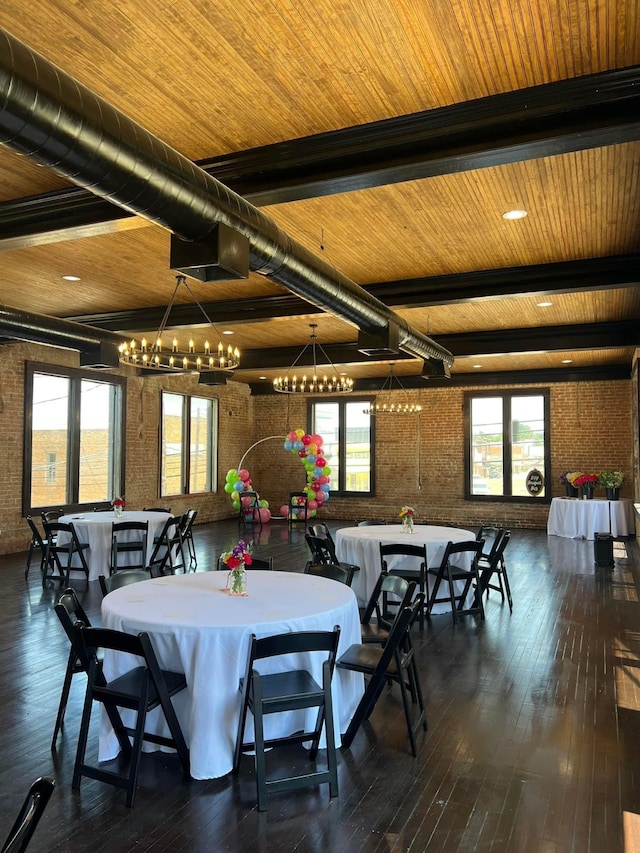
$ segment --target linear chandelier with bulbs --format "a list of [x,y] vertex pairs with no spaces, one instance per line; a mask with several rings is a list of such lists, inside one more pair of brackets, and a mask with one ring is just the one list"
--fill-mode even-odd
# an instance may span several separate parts
[[[312,375],[304,373],[300,375],[296,372],[277,377],[273,382],[274,390],[279,393],[294,394],[329,394],[336,395],[352,393],[354,381],[345,375],[341,375],[335,367],[320,344],[318,344],[315,332],[318,324],[310,324],[311,333],[309,342],[300,353],[288,371],[294,371],[298,363],[306,351],[310,346],[312,351]],[[330,366],[332,372],[319,376],[317,369],[317,350],[322,354],[325,360]]]
[[162,342],[162,337],[180,285],[186,288],[193,301],[200,309],[209,324],[217,335],[216,328],[201,304],[195,297],[188,284],[184,275],[177,275],[175,288],[170,301],[166,309],[153,343],[142,337],[139,346],[136,340],[122,342],[119,346],[119,362],[144,369],[173,372],[192,372],[221,371],[231,374],[240,364],[240,353],[237,347],[227,346],[220,340],[217,347],[212,348],[207,339],[201,351],[196,351],[193,339],[189,340],[188,350],[180,350],[177,338],[173,338],[170,346],[165,347]]

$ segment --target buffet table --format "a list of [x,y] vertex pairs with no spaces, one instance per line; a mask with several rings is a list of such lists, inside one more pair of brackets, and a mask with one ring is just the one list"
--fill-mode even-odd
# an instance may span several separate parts
[[[125,511],[117,518],[113,512],[92,512],[84,515],[65,515],[58,520],[63,523],[72,523],[80,541],[89,543],[89,549],[86,557],[89,567],[89,580],[97,580],[100,574],[108,576],[110,572],[112,526],[113,522],[136,521],[148,521],[147,554],[147,563],[151,557],[154,546],[154,537],[160,534],[166,521],[170,517],[170,513],[142,511]],[[123,535],[123,540],[139,536],[136,531]],[[60,534],[60,543],[64,544],[69,534]],[[126,565],[126,551],[119,556]]]
[[[332,630],[336,624],[342,627],[338,655],[360,640],[359,612],[354,592],[342,583],[300,573],[251,570],[248,574],[248,596],[231,598],[225,591],[227,571],[207,572],[151,579],[116,590],[105,597],[102,604],[103,626],[132,633],[148,631],[162,668],[185,673],[188,687],[172,700],[190,751],[191,776],[197,779],[217,778],[231,772],[240,708],[239,679],[244,676],[251,633],[260,637],[301,630]],[[362,675],[335,668],[332,689],[337,747],[365,688]],[[265,737],[288,735],[314,723],[317,707],[265,717]],[[112,759],[120,749],[106,715],[101,716],[99,760]],[[321,684],[324,654],[296,655],[294,661],[278,658],[278,666],[305,666]],[[130,661],[121,662],[117,654],[106,652],[103,667],[108,680],[122,673],[119,666],[130,667]],[[147,731],[166,731],[163,718],[157,709],[147,717]],[[274,661],[259,661],[257,668],[264,673],[273,672]],[[252,738],[252,717],[248,716],[246,738]],[[145,744],[145,749],[158,749],[152,744]]]
[[635,532],[632,501],[628,500],[613,501],[596,499],[563,498],[552,498],[548,519],[547,534],[571,538],[581,538],[593,541],[595,533],[611,533],[614,537],[627,536]]
[[[430,525],[415,525],[413,533],[405,533],[400,523],[392,525],[371,525],[337,529],[336,534],[336,553],[339,560],[360,566],[360,572],[355,572],[352,587],[357,596],[360,606],[365,606],[369,600],[381,571],[380,544],[401,543],[426,545],[428,567],[436,567],[440,565],[447,543],[475,540],[475,535],[472,531],[450,527]],[[412,561],[418,569],[420,562],[412,558],[394,556],[389,559],[388,564],[390,570],[401,563],[413,569]],[[450,612],[450,604],[435,604],[432,613]],[[427,577],[429,587],[434,580],[433,576]],[[465,585],[456,582],[456,591]],[[464,566],[468,563],[468,555],[462,555],[465,561]]]

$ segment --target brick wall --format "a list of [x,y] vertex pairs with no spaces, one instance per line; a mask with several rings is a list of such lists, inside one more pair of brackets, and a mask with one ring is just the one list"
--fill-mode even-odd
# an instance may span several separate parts
[[[194,506],[201,522],[232,516],[231,500],[223,489],[227,469],[235,467],[255,442],[273,436],[278,438],[261,441],[244,458],[257,489],[276,515],[290,492],[305,486],[305,469],[293,455],[284,451],[281,443],[289,429],[306,428],[307,399],[280,395],[251,398],[248,386],[233,382],[224,387],[199,386],[194,376],[163,376],[144,378],[132,377],[127,381],[126,474],[125,496],[131,509],[161,502],[158,493],[158,445],[161,389],[219,399],[219,493],[212,495],[181,497],[165,500],[176,514]],[[492,521],[513,527],[545,527],[548,506],[531,507],[501,502],[489,504],[463,500],[463,388],[425,388],[419,393],[423,410],[419,420],[415,417],[379,418],[376,439],[376,498],[359,500],[331,498],[321,510],[322,517],[351,519],[369,518],[392,519],[404,502],[415,506],[422,521],[455,522],[473,527]],[[631,381],[551,385],[552,487],[554,496],[562,493],[558,475],[568,469],[620,468],[628,475],[621,496],[633,497],[632,466],[633,430]],[[78,353],[16,342],[0,348],[0,427],[3,466],[0,490],[3,514],[0,524],[0,554],[26,550],[30,536],[21,512],[24,398],[24,363],[28,360],[77,367]]]

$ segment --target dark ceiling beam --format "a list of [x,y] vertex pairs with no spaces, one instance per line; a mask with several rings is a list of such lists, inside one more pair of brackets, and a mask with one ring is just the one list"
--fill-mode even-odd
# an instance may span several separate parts
[[[635,287],[640,284],[640,253],[533,266],[481,271],[451,275],[383,282],[363,286],[366,290],[391,308],[413,308],[483,299],[539,295],[618,288]],[[207,314],[218,324],[248,323],[267,319],[323,313],[321,309],[291,293],[273,296],[202,303]],[[124,333],[140,333],[158,329],[167,306],[103,313],[77,315],[69,319],[110,331]],[[193,302],[173,306],[166,328],[203,325],[202,311]]]
[[[629,380],[631,376],[631,368],[629,364],[616,364],[614,365],[581,367],[572,369],[558,368],[523,370],[498,372],[468,373],[452,374],[450,379],[441,377],[425,379],[420,376],[402,377],[402,384],[407,389],[437,390],[441,388],[490,386],[495,387],[510,385],[535,385],[565,382],[584,382]],[[386,379],[378,379],[356,380],[354,384],[354,395],[365,394],[380,390]],[[250,383],[251,394],[255,396],[263,396],[276,394],[270,382]],[[421,402],[424,408],[424,397]]]
[[[550,83],[431,110],[198,161],[211,175],[258,207],[505,164],[640,139],[640,65],[626,68]],[[0,204],[0,248],[14,248],[96,234],[115,230],[133,216],[78,187]]]
[[[438,343],[450,350],[455,357],[464,357],[548,351],[563,351],[620,348],[640,345],[640,322],[631,320],[608,323],[583,324],[473,332],[437,336]],[[264,369],[289,370],[297,359],[297,367],[307,367],[312,364],[312,353],[299,346],[242,351],[241,369]],[[334,365],[374,361],[400,361],[412,357],[403,353],[371,359],[358,351],[356,343],[343,344],[323,344],[323,350]]]

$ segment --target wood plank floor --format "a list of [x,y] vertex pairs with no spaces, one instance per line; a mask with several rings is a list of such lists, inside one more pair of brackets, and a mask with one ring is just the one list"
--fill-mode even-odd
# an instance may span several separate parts
[[[399,853],[403,851],[518,851],[522,853],[629,853],[640,850],[640,553],[635,543],[616,542],[616,568],[610,572],[594,569],[593,543],[548,537],[541,531],[514,531],[507,555],[514,600],[513,616],[492,591],[484,624],[469,616],[455,628],[448,615],[435,616],[422,634],[414,627],[418,664],[427,706],[429,732],[419,734],[419,758],[411,757],[397,689],[385,691],[368,724],[359,731],[351,748],[339,752],[340,797],[329,801],[327,786],[271,798],[267,814],[257,814],[252,759],[244,758],[239,778],[183,782],[176,758],[159,754],[144,755],[135,807],[126,809],[123,792],[86,778],[80,794],[71,791],[71,778],[85,677],[74,678],[65,729],[54,754],[49,747],[68,650],[67,642],[52,607],[60,591],[57,583],[43,590],[36,565],[24,583],[25,554],[0,557],[4,606],[0,634],[0,842],[5,837],[32,779],[51,774],[58,784],[29,850],[116,853],[132,851],[266,851]],[[273,524],[256,533],[256,555],[274,556],[276,569],[301,571],[307,556],[302,532]],[[213,568],[218,554],[238,538],[234,520],[195,527],[199,571]],[[74,583],[92,620],[99,624],[99,583]],[[305,758],[302,749],[292,748],[285,757],[299,766]],[[97,732],[93,729],[89,744],[95,749]]]

